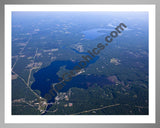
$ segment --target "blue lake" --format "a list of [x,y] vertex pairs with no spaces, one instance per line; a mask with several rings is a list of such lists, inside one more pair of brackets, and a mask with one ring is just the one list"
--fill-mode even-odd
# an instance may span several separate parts
[[[57,83],[59,82],[59,78],[57,74],[57,73],[59,70],[61,66],[66,66],[66,69],[71,70],[76,66],[79,66],[78,62],[79,63],[82,59],[83,61],[82,57],[79,62],[65,61],[56,61],[52,62],[49,66],[42,69],[37,72],[33,75],[35,80],[35,81],[31,86],[32,89],[35,90],[39,90],[41,92],[41,96],[44,97],[46,93],[48,93],[51,88],[51,86],[53,83]],[[82,79],[83,78],[81,78],[77,76],[76,75],[77,79],[74,79],[75,81],[71,80],[71,82],[67,82],[66,85],[61,91],[66,91],[74,85],[74,86],[77,85],[78,87],[78,83],[80,83]],[[99,57],[98,56],[94,57],[89,63],[88,62],[85,68],[87,68],[88,65],[92,63],[95,63],[96,61]],[[90,54],[85,52],[81,53],[74,49],[71,50],[73,50],[77,53],[79,54],[83,54],[85,57],[85,55],[89,55]],[[85,84],[83,87],[81,84],[81,88],[85,88]],[[50,101],[54,102],[54,96],[53,99]],[[79,78],[80,80],[80,81],[78,80]],[[76,82],[76,85],[75,83]]]
[[110,32],[114,30],[115,29],[107,29],[99,28],[95,28],[97,29],[92,29],[85,31],[80,32],[85,35],[84,39],[88,39],[92,40],[97,38],[98,37],[102,35],[105,35],[106,33],[106,35],[110,33]]

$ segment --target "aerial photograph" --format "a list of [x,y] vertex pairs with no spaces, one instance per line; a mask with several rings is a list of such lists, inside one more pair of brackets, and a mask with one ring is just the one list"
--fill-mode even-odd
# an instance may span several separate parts
[[148,12],[128,11],[59,11],[12,11],[12,30],[11,59],[12,63],[11,67],[12,81],[11,91],[12,115],[88,115],[149,115],[149,45],[148,32],[149,16]]

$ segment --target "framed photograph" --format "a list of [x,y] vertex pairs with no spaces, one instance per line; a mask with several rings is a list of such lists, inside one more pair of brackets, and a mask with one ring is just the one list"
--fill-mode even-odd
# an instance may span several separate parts
[[5,96],[5,123],[96,123],[156,123],[155,114],[155,45],[155,4],[143,5],[131,5],[85,4],[81,5],[77,4],[39,5],[17,5],[5,5]]

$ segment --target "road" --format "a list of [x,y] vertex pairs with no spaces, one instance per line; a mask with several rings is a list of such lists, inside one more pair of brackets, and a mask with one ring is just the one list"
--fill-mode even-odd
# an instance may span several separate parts
[[28,44],[32,37],[32,34],[31,36],[26,43],[26,44],[21,50],[18,54],[18,57],[17,57],[15,62],[13,66],[12,65],[12,70],[13,70],[19,58],[19,57],[24,50],[25,48]]
[[119,106],[121,104],[113,104],[115,105],[110,105],[98,108],[94,109],[92,109],[80,112],[72,114],[70,115],[77,115],[83,113],[87,113],[93,111],[95,111],[107,108],[112,107]]

